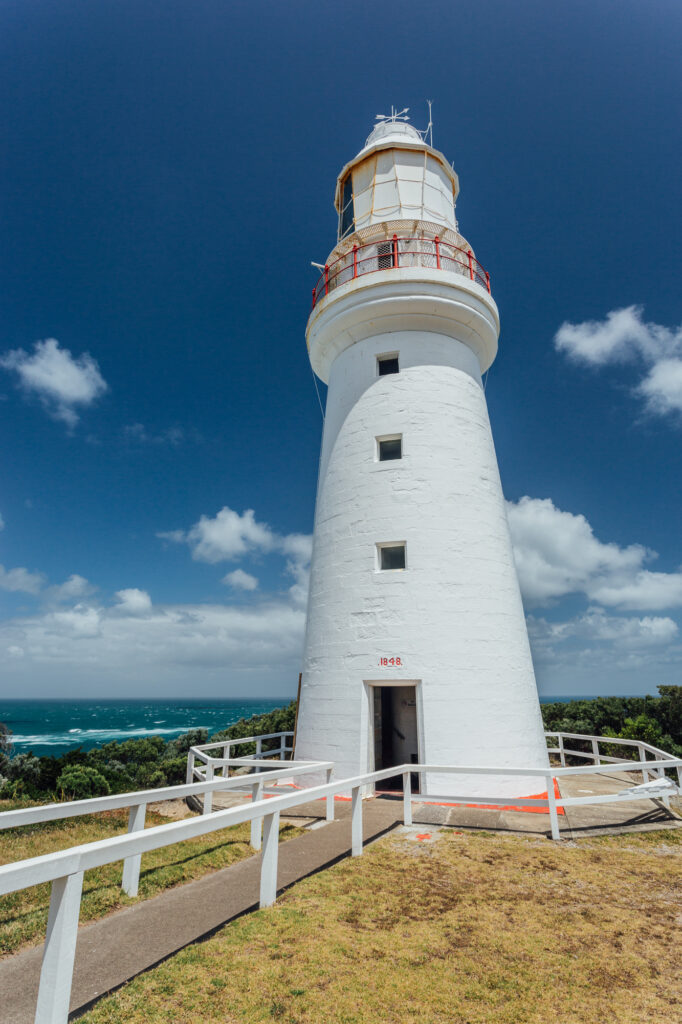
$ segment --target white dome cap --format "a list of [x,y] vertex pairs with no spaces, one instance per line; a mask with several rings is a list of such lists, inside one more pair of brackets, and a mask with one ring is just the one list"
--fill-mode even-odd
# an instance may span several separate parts
[[385,120],[376,124],[366,141],[364,149],[368,147],[380,142],[395,141],[399,142],[410,141],[423,142],[422,138],[418,131],[409,123],[402,121]]

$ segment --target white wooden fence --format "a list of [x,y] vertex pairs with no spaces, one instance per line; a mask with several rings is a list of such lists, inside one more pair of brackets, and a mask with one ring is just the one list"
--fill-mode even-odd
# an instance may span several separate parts
[[[548,797],[533,798],[485,797],[485,805],[526,806],[532,803],[548,811],[553,839],[560,840],[557,807],[663,798],[680,791],[664,774],[666,769],[675,769],[682,784],[682,760],[666,754],[664,759],[618,762],[620,772],[658,772],[656,779],[644,785],[635,785],[617,793],[575,797],[555,797],[553,778],[613,772],[612,766],[596,765],[539,769],[492,766],[400,765],[263,800],[256,787],[265,785],[262,759],[256,762],[257,775],[247,783],[254,787],[254,800],[244,805],[144,830],[140,826],[127,835],[114,837],[0,867],[0,896],[46,882],[53,883],[35,1019],[35,1024],[67,1024],[84,871],[120,860],[138,863],[142,854],[248,821],[263,823],[260,887],[260,907],[272,905],[277,893],[279,815],[311,800],[326,799],[327,820],[334,818],[334,795],[351,792],[351,855],[363,854],[362,793],[397,773],[403,776],[403,822],[412,824],[412,803],[439,799],[438,795],[411,792],[411,776],[420,773],[511,776],[533,776],[542,781]],[[186,795],[188,789],[207,794],[217,789],[244,787],[246,779],[239,777],[109,798],[72,804],[71,813],[90,813],[104,801],[127,800],[117,806],[139,807],[164,795]],[[0,829],[4,818],[14,827],[19,823],[60,818],[55,809],[69,808],[64,804],[0,814]],[[293,762],[285,769],[275,769],[279,780],[298,771],[332,770],[330,763]],[[460,796],[447,795],[448,803],[471,803],[471,793]],[[245,767],[245,759],[231,759],[234,764]],[[29,817],[42,811],[47,817]]]
[[[128,834],[144,830],[147,807],[149,803],[172,799],[184,799],[189,796],[204,796],[204,814],[210,811],[213,792],[249,793],[255,802],[262,800],[265,794],[277,793],[272,787],[266,788],[266,781],[271,783],[290,780],[294,777],[312,771],[325,771],[330,782],[333,768],[333,762],[299,762],[278,768],[268,761],[252,759],[248,764],[253,773],[247,777],[241,776],[212,778],[200,782],[75,801],[62,802],[8,811],[0,813],[0,830],[14,828],[129,807]],[[124,858],[122,889],[129,896],[136,897],[139,885],[140,855]],[[251,847],[261,849],[260,819],[253,818],[251,833]],[[226,771],[230,764],[243,768],[243,761],[235,759],[225,765]]]
[[[548,740],[556,736],[559,744],[555,747],[548,747],[548,751],[559,755],[562,767],[566,767],[566,756],[588,760],[598,765],[604,762],[611,764],[627,764],[630,760],[620,756],[606,755],[599,746],[623,746],[636,749],[638,761],[645,763],[649,754],[653,755],[651,760],[656,761],[676,760],[674,755],[643,741],[604,736],[579,734],[563,732],[546,732],[545,735]],[[642,768],[643,782],[648,782],[650,772],[655,778],[665,775],[665,766],[653,766]],[[566,746],[566,740],[581,741],[590,745],[590,751],[580,750]],[[682,773],[677,769],[678,784],[682,789]]]

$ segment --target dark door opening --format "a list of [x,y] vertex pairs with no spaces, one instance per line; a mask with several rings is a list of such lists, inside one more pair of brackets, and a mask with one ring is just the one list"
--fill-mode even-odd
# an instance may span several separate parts
[[[418,736],[416,706],[416,686],[373,686],[373,716],[374,762],[376,770],[406,763],[418,763]],[[403,787],[402,773],[379,782],[376,788],[381,789],[402,791]],[[418,776],[413,773],[411,781],[413,791],[418,792]]]

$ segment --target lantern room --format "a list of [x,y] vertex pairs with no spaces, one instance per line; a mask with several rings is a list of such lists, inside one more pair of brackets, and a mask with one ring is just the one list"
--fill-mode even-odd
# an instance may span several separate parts
[[374,224],[398,220],[434,222],[456,231],[455,203],[459,190],[458,177],[443,154],[429,146],[413,126],[405,122],[389,120],[376,125],[359,154],[344,167],[338,179],[335,204],[339,216],[338,241]]

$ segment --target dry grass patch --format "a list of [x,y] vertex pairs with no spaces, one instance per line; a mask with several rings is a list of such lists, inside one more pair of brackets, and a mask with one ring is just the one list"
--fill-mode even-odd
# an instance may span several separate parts
[[210,941],[190,947],[104,1001],[81,1019],[83,1024],[260,1024],[452,1024],[634,1024],[682,1021],[682,996],[679,963],[681,831],[672,831],[554,845],[547,841],[486,834],[447,834],[433,844],[421,845],[395,834],[368,848],[361,859],[348,860],[295,886],[273,907],[233,922]]
[[[253,853],[249,845],[250,826],[246,823],[142,855],[138,898],[130,898],[121,891],[122,860],[85,873],[80,922],[99,918],[112,911],[148,898],[164,890],[197,878],[249,856]],[[29,826],[0,832],[0,865],[127,833],[128,810],[116,810],[56,822]],[[43,941],[46,929],[51,885],[42,884],[0,898],[0,956],[6,956],[25,946]],[[169,823],[169,818],[148,810],[145,827]],[[287,839],[299,834],[303,830],[285,824],[280,830],[280,839]],[[9,804],[0,800],[0,810],[9,809]]]

